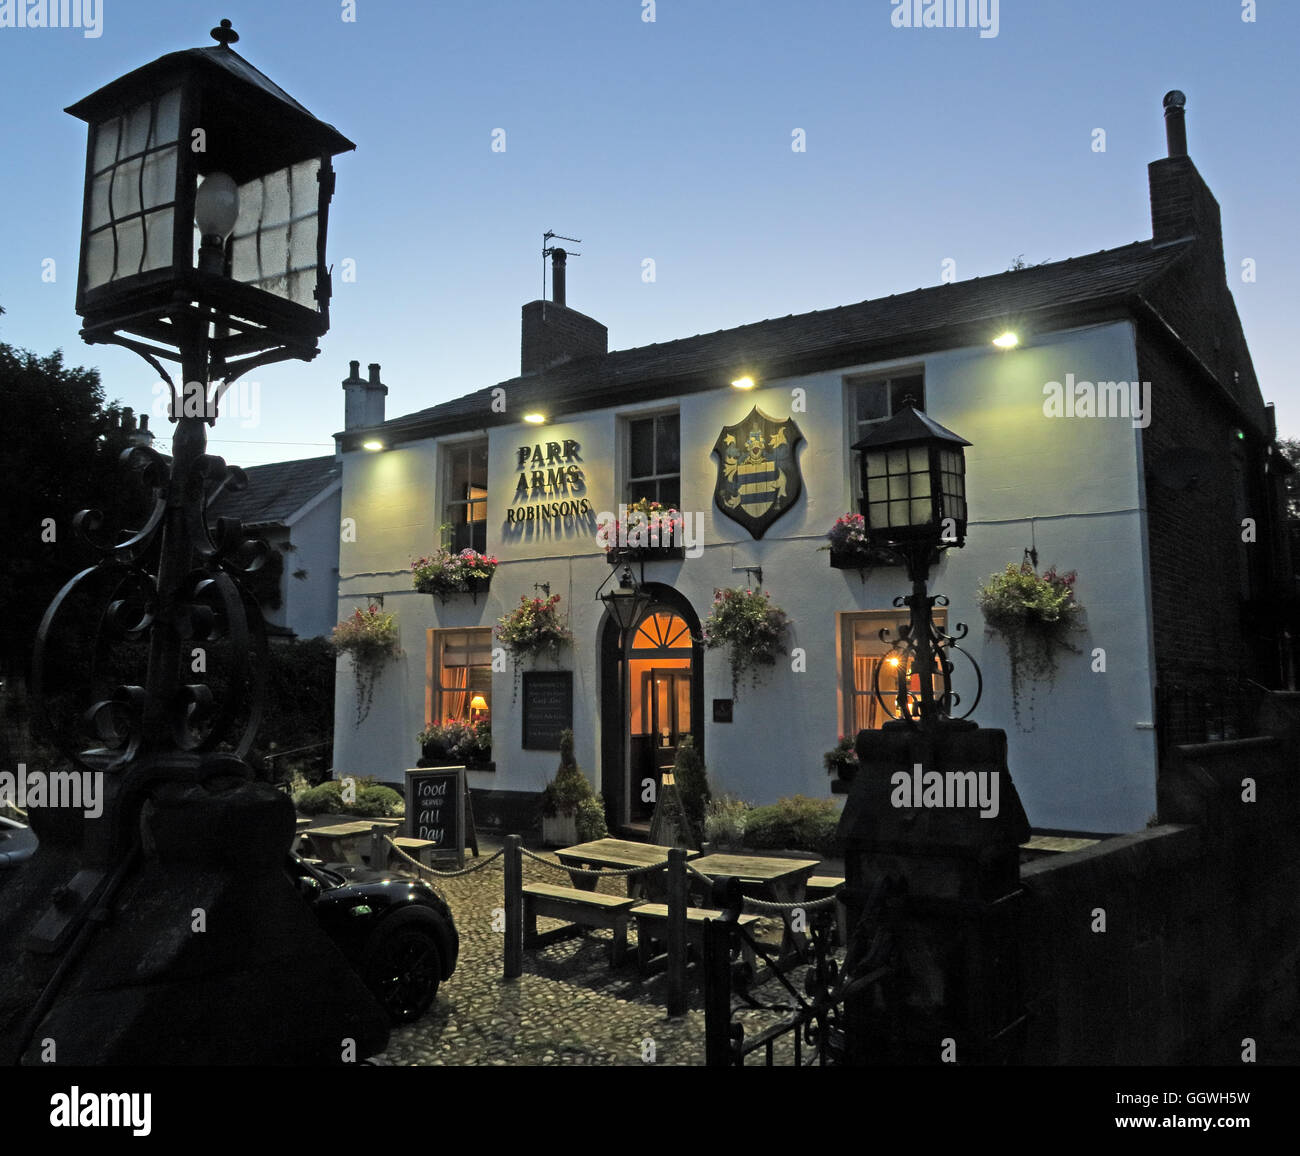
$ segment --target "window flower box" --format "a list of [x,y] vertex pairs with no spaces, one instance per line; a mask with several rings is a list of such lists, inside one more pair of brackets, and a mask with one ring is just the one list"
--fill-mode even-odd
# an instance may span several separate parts
[[684,521],[680,511],[647,498],[620,508],[621,518],[602,523],[597,529],[597,542],[604,547],[607,561],[612,567],[631,562],[683,560],[685,556]]
[[418,591],[436,596],[444,605],[448,596],[468,592],[476,603],[478,595],[487,592],[498,563],[498,558],[469,549],[454,553],[442,547],[431,555],[412,561],[412,586]]

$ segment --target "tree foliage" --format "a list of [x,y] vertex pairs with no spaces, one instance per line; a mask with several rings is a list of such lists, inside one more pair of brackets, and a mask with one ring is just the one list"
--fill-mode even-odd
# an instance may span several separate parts
[[98,508],[105,516],[103,536],[114,540],[138,525],[148,504],[133,472],[121,468],[117,459],[130,442],[119,426],[123,410],[114,402],[106,404],[98,370],[66,365],[61,350],[43,356],[0,342],[0,456],[0,482],[4,494],[0,513],[0,670],[15,674],[27,671],[38,625],[48,605],[65,581],[97,557],[72,531],[72,519],[82,508]]

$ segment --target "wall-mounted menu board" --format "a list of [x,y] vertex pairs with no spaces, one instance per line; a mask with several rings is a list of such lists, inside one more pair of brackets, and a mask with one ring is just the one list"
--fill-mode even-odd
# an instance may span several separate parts
[[435,855],[455,855],[458,867],[463,866],[466,841],[465,806],[465,767],[408,769],[406,773],[406,824],[408,837],[432,841],[435,845],[431,852]]
[[523,749],[560,750],[560,732],[573,727],[572,671],[535,671],[522,674],[523,694]]

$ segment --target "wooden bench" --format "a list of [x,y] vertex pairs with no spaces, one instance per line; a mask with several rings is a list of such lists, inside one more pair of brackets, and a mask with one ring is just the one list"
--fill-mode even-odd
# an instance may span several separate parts
[[[656,941],[666,941],[668,932],[668,906],[661,903],[645,903],[631,910],[636,921],[638,942],[637,949],[639,968],[643,974],[649,973],[656,958],[652,945]],[[704,943],[704,924],[706,920],[719,918],[723,913],[715,909],[688,907],[686,914],[687,945],[695,947],[702,957]],[[742,941],[742,956],[752,969],[757,968],[753,950],[748,943]],[[741,914],[737,922],[742,926],[748,926],[762,918],[754,914]]]
[[[522,888],[524,920],[524,947],[538,947],[581,933],[584,927],[608,928],[613,931],[610,962],[612,967],[620,965],[626,954],[628,914],[639,901],[632,898],[622,898],[591,891],[584,891],[545,884],[529,884]],[[570,925],[539,934],[536,923],[539,915],[566,920]]]
[[[845,880],[842,876],[810,876],[805,888],[805,896],[810,902],[834,895],[844,886]],[[838,946],[845,946],[847,942],[846,909],[842,903],[837,903],[835,908],[836,914],[836,941]]]

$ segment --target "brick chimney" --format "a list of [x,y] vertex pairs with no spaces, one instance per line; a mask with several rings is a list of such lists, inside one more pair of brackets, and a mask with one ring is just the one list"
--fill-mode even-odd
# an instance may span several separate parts
[[1168,152],[1168,156],[1148,165],[1153,238],[1155,246],[1194,237],[1205,243],[1217,258],[1217,267],[1222,269],[1222,237],[1219,205],[1188,155],[1184,115],[1185,95],[1174,89],[1163,98]]
[[385,399],[389,388],[380,381],[380,364],[369,363],[369,379],[362,378],[359,373],[360,362],[353,359],[350,363],[350,375],[341,382],[345,393],[345,430],[373,427],[382,424],[385,419]]
[[553,301],[537,300],[524,305],[522,313],[521,374],[530,374],[572,359],[609,352],[607,327],[565,305],[567,252],[560,247],[552,250],[552,269]]

